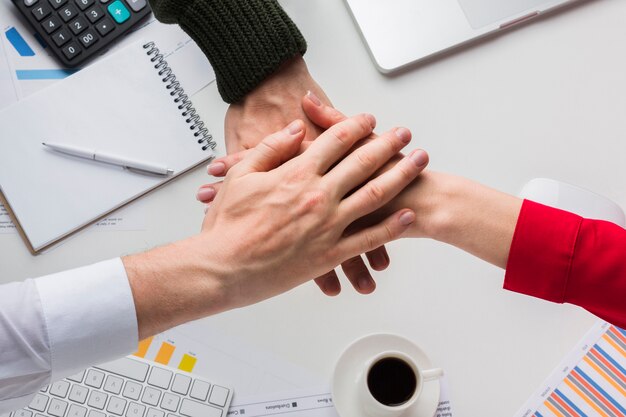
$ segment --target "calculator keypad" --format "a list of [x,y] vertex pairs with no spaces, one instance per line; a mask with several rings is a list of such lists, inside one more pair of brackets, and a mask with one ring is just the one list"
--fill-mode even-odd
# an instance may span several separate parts
[[65,65],[71,67],[79,65],[86,60],[108,45],[116,38],[123,34],[151,12],[147,0],[11,0],[18,7]]

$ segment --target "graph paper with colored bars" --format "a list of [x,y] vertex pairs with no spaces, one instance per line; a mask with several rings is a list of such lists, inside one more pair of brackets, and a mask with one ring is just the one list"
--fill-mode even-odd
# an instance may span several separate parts
[[592,328],[578,345],[565,359],[541,387],[516,415],[516,417],[597,417],[626,417],[626,331],[601,320]]
[[158,335],[144,340],[139,343],[138,350],[133,355],[139,357],[188,372],[192,373],[198,359],[194,352],[186,352],[178,349],[175,341],[162,335]]

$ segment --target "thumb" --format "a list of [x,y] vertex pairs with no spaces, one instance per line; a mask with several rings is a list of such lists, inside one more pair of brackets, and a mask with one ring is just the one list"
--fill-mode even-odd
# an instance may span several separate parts
[[246,154],[244,158],[231,172],[236,169],[237,174],[241,175],[252,172],[264,172],[269,171],[279,166],[296,155],[305,136],[305,128],[304,123],[300,120],[296,120],[283,129],[268,136]]
[[313,92],[308,91],[306,95],[303,97],[301,105],[304,112],[313,123],[324,129],[327,129],[336,124],[346,119],[345,115],[333,107],[323,103],[321,101]]

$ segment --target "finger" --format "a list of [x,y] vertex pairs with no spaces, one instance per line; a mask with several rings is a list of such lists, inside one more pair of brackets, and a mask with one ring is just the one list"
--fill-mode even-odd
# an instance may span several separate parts
[[337,246],[338,251],[342,258],[349,258],[361,253],[369,252],[393,240],[397,239],[415,222],[416,218],[415,212],[409,209],[404,209],[395,213],[388,217],[380,223],[348,236],[342,238]]
[[377,271],[381,271],[387,268],[390,263],[390,259],[385,247],[386,246],[382,246],[374,250],[366,253],[367,258],[371,268]]
[[334,296],[338,295],[341,291],[341,285],[338,277],[335,271],[333,270],[319,277],[314,280],[315,282],[325,295],[330,296]]
[[344,273],[355,289],[362,294],[370,294],[375,290],[376,286],[375,282],[370,273],[361,256],[359,255],[349,259],[341,264]]
[[200,187],[197,192],[196,199],[201,202],[206,204],[212,202],[215,198],[221,187],[224,182],[220,181],[212,184],[206,184]]
[[338,196],[343,197],[349,192],[353,190],[373,175],[404,147],[411,141],[411,132],[405,128],[398,128],[384,134],[355,150],[343,160],[341,161],[324,176],[324,181],[328,184],[330,189],[337,193]]
[[303,97],[301,105],[304,112],[313,123],[324,129],[327,129],[336,124],[348,118],[342,113],[333,107],[323,103],[313,92],[308,91],[306,95]]
[[207,167],[207,174],[217,177],[222,177],[226,175],[230,169],[237,164],[247,156],[252,150],[243,150],[223,157],[215,160]]
[[235,168],[238,175],[253,172],[263,172],[271,170],[279,166],[285,161],[290,159],[296,155],[305,136],[305,128],[304,123],[300,120],[296,120],[282,130],[268,136],[264,139],[256,146],[250,150],[250,152]]
[[362,114],[357,116],[349,118],[331,127],[312,143],[302,157],[316,166],[319,173],[323,175],[336,161],[340,159],[352,148],[355,143],[371,134],[376,123],[375,118],[369,114]]
[[339,207],[339,218],[344,220],[347,226],[354,221],[371,213],[387,203],[398,194],[418,176],[428,164],[428,154],[424,151],[419,149],[412,152],[397,163],[394,167],[368,182],[342,201]]

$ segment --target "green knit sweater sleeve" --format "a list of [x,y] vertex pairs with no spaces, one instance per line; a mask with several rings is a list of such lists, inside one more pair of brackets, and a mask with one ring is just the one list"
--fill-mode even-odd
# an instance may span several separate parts
[[149,0],[157,19],[165,23],[177,23],[199,46],[208,58],[216,73],[218,89],[225,102],[234,103],[239,101],[279,67],[285,60],[306,52],[306,43],[301,33],[276,0]]

